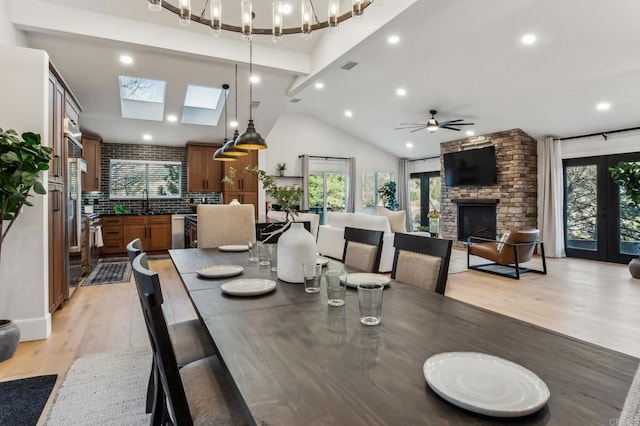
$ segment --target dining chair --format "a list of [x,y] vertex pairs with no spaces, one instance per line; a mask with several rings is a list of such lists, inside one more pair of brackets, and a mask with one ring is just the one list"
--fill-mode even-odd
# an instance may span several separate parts
[[240,405],[217,357],[213,356],[196,361],[179,368],[168,326],[162,310],[163,299],[158,274],[148,270],[146,253],[142,253],[133,260],[133,271],[141,296],[142,307],[151,341],[155,366],[156,387],[155,391],[157,403],[154,408],[152,424],[191,425],[220,424],[229,425],[248,424]]
[[[211,342],[208,332],[199,319],[193,319],[169,324],[168,329],[175,349],[177,362],[180,367],[189,363],[215,355],[216,351]],[[140,254],[144,253],[142,244],[140,239],[136,238],[127,244],[127,251],[131,264]],[[154,402],[153,398],[154,380],[153,365],[149,381],[146,405],[147,413],[152,412]],[[139,283],[134,274],[134,279],[142,307],[142,295]]]
[[378,272],[382,250],[384,232],[350,227],[344,227],[344,236],[345,242],[342,260],[344,264],[363,271],[375,273]]
[[432,290],[444,295],[445,291],[452,248],[452,240],[435,238],[404,233],[396,233],[394,239],[395,252],[391,277],[397,280],[414,286]]
[[[543,242],[538,240],[539,229],[525,229],[521,230],[513,230],[505,234],[499,241],[476,237],[468,237],[467,242],[467,267],[471,269],[511,278],[518,279],[522,273],[531,272],[546,274],[546,261]],[[540,246],[542,266],[542,270],[521,267],[521,264],[532,259],[536,246]],[[492,261],[484,264],[470,265],[470,255],[476,256]]]
[[249,204],[231,205],[209,205],[199,204],[197,210],[198,219],[197,236],[197,248],[216,248],[225,245],[245,245],[250,241],[255,241],[256,239],[254,206]]

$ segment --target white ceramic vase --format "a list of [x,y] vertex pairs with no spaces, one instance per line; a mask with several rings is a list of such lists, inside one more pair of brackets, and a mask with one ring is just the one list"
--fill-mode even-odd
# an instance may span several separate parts
[[316,259],[316,242],[313,236],[304,227],[303,223],[297,223],[293,222],[287,231],[282,234],[278,240],[277,257],[277,275],[278,279],[291,283],[303,283],[304,279],[302,265],[305,262],[314,262]]

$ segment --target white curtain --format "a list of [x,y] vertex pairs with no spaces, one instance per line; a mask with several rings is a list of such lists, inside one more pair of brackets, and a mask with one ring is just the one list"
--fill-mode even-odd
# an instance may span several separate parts
[[303,196],[301,210],[305,211],[309,210],[309,184],[308,186],[309,178],[309,155],[306,154],[301,156],[301,170],[302,178]]
[[347,205],[346,212],[355,212],[356,188],[356,161],[355,157],[350,157],[348,161],[348,184]]
[[409,232],[413,231],[413,225],[410,200],[410,188],[409,184],[410,180],[410,160],[406,159],[400,160],[398,181],[397,185],[398,189],[398,200],[401,210],[405,210],[405,214],[406,228]]
[[548,137],[539,143],[538,158],[538,227],[540,231],[540,240],[544,242],[546,255],[552,257],[565,257],[563,209],[564,205],[563,174],[561,148],[560,142]]

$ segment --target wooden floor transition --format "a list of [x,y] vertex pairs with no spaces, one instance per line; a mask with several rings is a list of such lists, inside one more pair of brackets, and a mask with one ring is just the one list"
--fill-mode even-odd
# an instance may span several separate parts
[[[454,250],[446,296],[609,348],[640,358],[640,280],[631,279],[626,266],[578,259],[548,259],[548,275],[524,274],[519,281],[476,271],[466,270],[466,255],[462,251]],[[12,359],[0,363],[0,381],[49,374],[59,374],[53,396],[73,361],[84,354],[121,350],[148,345],[147,337],[134,283],[127,283],[80,287],[64,308],[54,313],[52,336],[46,340],[21,343]],[[165,313],[169,322],[195,318],[195,314],[171,260],[150,260],[150,268],[159,272],[165,298]],[[53,398],[50,399],[40,423],[44,420]]]

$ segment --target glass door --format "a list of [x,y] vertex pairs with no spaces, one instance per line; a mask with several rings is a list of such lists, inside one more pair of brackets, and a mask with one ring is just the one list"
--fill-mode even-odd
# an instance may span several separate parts
[[434,236],[439,235],[440,210],[441,188],[441,178],[439,172],[428,172],[424,173],[415,173],[411,175],[410,182],[410,196],[412,220],[414,230],[429,232]]
[[640,211],[629,204],[620,187],[613,182],[607,169],[622,161],[640,161],[640,153],[636,153],[564,160],[565,207],[564,205],[566,252],[567,256],[622,263],[627,263],[633,257],[640,253]]
[[326,224],[326,213],[329,211],[337,211],[342,212],[346,211],[347,177],[345,173],[322,172],[324,173],[311,173],[309,176],[309,198],[310,212],[320,214],[320,224]]

